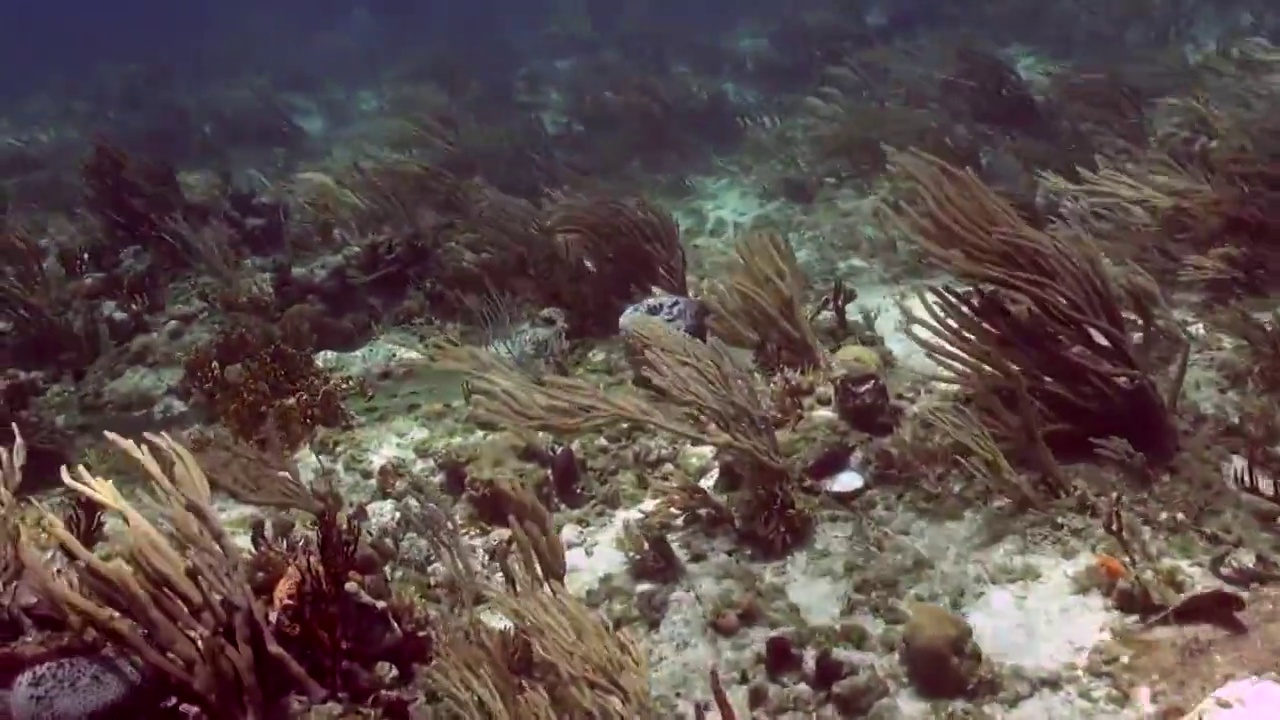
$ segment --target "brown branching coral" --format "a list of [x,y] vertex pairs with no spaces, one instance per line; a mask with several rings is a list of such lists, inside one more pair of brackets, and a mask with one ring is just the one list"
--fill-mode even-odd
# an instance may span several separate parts
[[473,411],[477,419],[511,428],[563,434],[590,432],[623,423],[637,423],[698,443],[714,445],[745,482],[734,506],[737,529],[753,546],[770,556],[782,555],[808,538],[812,520],[796,496],[798,477],[779,447],[767,406],[748,374],[729,357],[726,347],[714,340],[706,344],[652,323],[640,323],[632,335],[647,376],[665,400],[661,402],[634,394],[610,394],[595,386],[573,378],[547,377],[535,382],[491,353],[473,347],[440,347],[437,361],[444,368],[468,374]]
[[956,45],[946,42],[928,47],[874,46],[826,69],[821,86],[800,105],[812,129],[808,134],[814,141],[806,170],[873,180],[887,167],[891,147],[914,147],[960,167],[979,169],[1002,191],[1033,209],[1032,170],[1049,167],[1068,174],[1092,161],[1099,135],[1115,144],[1118,133],[1143,140],[1141,104],[1124,84],[1101,75],[1077,74],[1075,83],[1055,87],[1057,98],[1042,100],[1014,66],[998,54],[972,46],[961,38]]
[[736,243],[737,263],[726,281],[712,284],[708,289],[706,300],[712,311],[709,323],[715,335],[730,345],[753,349],[761,365],[772,370],[788,369],[805,371],[819,368],[826,364],[825,351],[810,324],[804,302],[807,283],[790,243],[777,234],[757,233],[745,236]]
[[982,137],[967,125],[954,122],[956,114],[946,113],[949,122],[941,122],[937,104],[936,73],[923,70],[931,61],[918,52],[899,47],[878,46],[852,54],[845,62],[826,66],[819,87],[800,104],[801,115],[808,126],[809,161],[820,174],[854,175],[863,179],[875,179],[887,168],[887,147],[915,147],[924,149],[962,167],[977,166],[981,163]]
[[1210,321],[1214,327],[1241,342],[1241,352],[1227,360],[1222,370],[1232,385],[1245,388],[1270,396],[1280,395],[1280,313],[1274,312],[1267,318],[1260,318],[1240,308],[1233,308],[1217,315]]
[[560,143],[575,165],[598,175],[618,175],[639,167],[662,172],[686,170],[692,160],[704,157],[708,149],[730,145],[741,139],[744,129],[739,110],[722,87],[698,80],[695,73],[642,71],[617,58],[582,65],[563,90],[567,103],[566,111],[575,127]]
[[[1042,173],[1041,180],[1046,189],[1059,199],[1066,220],[1090,232],[1102,236],[1119,234],[1131,239],[1134,234],[1160,230],[1169,216],[1174,212],[1190,213],[1211,203],[1214,191],[1207,178],[1195,170],[1181,166],[1171,158],[1152,155],[1135,162],[1104,160],[1096,171],[1080,170],[1076,181],[1053,173]],[[1183,232],[1199,230],[1196,223],[1179,223]]]
[[[1072,182],[1050,173],[1041,177],[1044,187],[1057,198],[1066,221],[1090,232],[1115,240],[1114,245],[1155,249],[1144,256],[1157,272],[1196,284],[1224,298],[1263,291],[1271,285],[1269,274],[1280,265],[1280,224],[1272,219],[1280,202],[1280,164],[1265,157],[1255,157],[1247,153],[1218,154],[1199,165],[1184,166],[1168,156],[1155,151],[1126,162],[1104,161],[1098,172],[1080,171],[1078,181]],[[1178,258],[1173,268],[1166,258]]]
[[654,286],[672,294],[686,294],[685,255],[680,240],[679,229],[670,214],[645,200],[618,201],[603,199],[564,199],[554,208],[549,221],[549,228],[568,259],[574,261],[607,262],[612,273],[620,274],[625,268],[639,276],[629,281],[644,291]]
[[389,161],[364,167],[347,177],[311,176],[297,180],[309,189],[303,216],[322,230],[328,223],[340,236],[355,235],[360,248],[349,266],[340,269],[328,284],[343,288],[307,287],[305,292],[322,296],[327,306],[346,313],[348,306],[369,304],[370,300],[399,301],[411,293],[422,295],[435,317],[456,317],[475,298],[498,294],[532,304],[545,305],[548,281],[565,264],[546,228],[542,211],[528,201],[505,194],[482,181],[458,177],[439,167],[408,161]]
[[[513,526],[511,552],[503,567],[506,585],[487,587],[489,618],[469,611],[458,621],[442,630],[437,658],[429,670],[429,682],[441,699],[442,717],[452,720],[487,718],[494,720],[558,720],[562,718],[598,718],[602,720],[646,720],[657,716],[649,693],[647,665],[644,650],[628,633],[614,629],[569,593],[557,576],[564,563],[563,550],[555,557],[545,557],[535,549],[551,547],[549,529]],[[444,556],[453,553],[457,543],[441,543],[436,549]],[[456,556],[450,565],[467,566],[471,559]],[[478,573],[468,572],[462,581],[472,580]]]
[[97,222],[103,240],[115,248],[141,247],[162,267],[172,269],[197,269],[227,276],[233,269],[235,256],[242,251],[265,255],[281,248],[285,238],[285,208],[257,197],[253,192],[236,192],[225,186],[199,200],[189,198],[173,166],[132,156],[99,140],[81,169],[88,211]]
[[[326,689],[362,703],[375,693],[413,680],[417,667],[431,658],[432,644],[423,615],[410,597],[396,598],[387,584],[390,576],[378,562],[384,555],[374,553],[366,542],[362,507],[347,507],[334,491],[321,489],[321,506],[310,523],[296,523],[290,517],[257,518],[250,537],[254,552],[249,558],[250,580],[258,596],[269,601],[267,619],[281,646]],[[393,676],[371,672],[378,662],[390,662],[398,672]],[[428,514],[429,523],[436,522],[436,514]]]
[[1015,502],[1040,507],[1045,500],[1039,489],[1022,477],[1009,463],[996,440],[984,426],[975,413],[962,406],[955,405],[950,407],[928,407],[921,414],[928,425],[937,430],[954,446],[962,449],[960,464],[973,480],[986,483],[995,491]]
[[1035,137],[1043,137],[1052,133],[1051,123],[1027,84],[1015,69],[1001,58],[991,53],[971,47],[961,47],[956,50],[950,72],[942,79],[940,90],[945,103],[968,115],[981,124],[1023,133]]
[[371,578],[381,587],[388,578],[379,570],[369,572],[367,546],[363,544],[363,511],[359,508],[346,508],[335,493],[327,493],[310,529],[275,539],[274,547],[265,543],[262,533],[256,537],[257,562],[263,571],[276,562],[280,574],[274,578],[268,619],[280,643],[325,688],[363,702],[384,683],[368,671],[383,660],[396,666],[401,681],[411,680],[415,665],[430,660],[431,641],[420,629],[419,614],[403,607],[394,609],[370,596]]
[[311,349],[290,344],[271,327],[257,324],[227,330],[192,352],[184,362],[184,384],[237,439],[264,447],[274,445],[284,451],[291,451],[308,442],[318,427],[343,427],[352,419],[343,401],[357,388],[351,380],[333,375],[316,364]]
[[305,171],[293,175],[278,186],[277,192],[293,202],[294,212],[300,223],[321,234],[331,234],[338,226],[360,221],[365,214],[373,211],[371,204],[349,183],[320,171]]
[[[1089,451],[1093,439],[1121,437],[1156,464],[1168,462],[1178,450],[1178,440],[1172,412],[1181,383],[1180,373],[1165,398],[1157,382],[1153,354],[1162,340],[1169,340],[1169,323],[1156,291],[1137,276],[1125,282],[1118,280],[1088,236],[1037,231],[974,175],[917,152],[895,156],[896,169],[916,185],[916,196],[901,209],[900,223],[933,260],[972,286],[968,289],[937,287],[922,292],[922,311],[909,317],[908,333],[942,369],[947,379],[970,393],[982,409],[983,421],[1002,439],[1019,439],[1040,451],[1042,466],[1053,466],[1047,451],[1078,453]],[[1139,327],[1127,319],[1132,316],[1142,319]]]
[[503,297],[514,311],[555,308],[565,311],[569,333],[584,337],[616,334],[621,311],[656,288],[677,295],[686,294],[685,258],[678,227],[670,214],[646,200],[555,196],[545,209],[474,179],[464,179],[440,167],[401,161],[373,165],[348,178],[311,175],[297,180],[309,190],[304,215],[321,224],[327,207],[339,208],[343,215],[333,220],[349,226],[359,238],[360,251],[323,288],[292,279],[289,295],[301,299],[313,294],[323,298],[324,305],[344,313],[352,305],[378,308],[414,297],[425,303],[435,319],[469,318],[484,297]]
[[1116,72],[1109,70],[1066,72],[1053,76],[1051,83],[1051,92],[1058,108],[1072,122],[1088,128],[1104,138],[1112,138],[1117,142],[1139,147],[1145,144],[1148,136],[1143,93],[1135,84],[1128,82]]
[[517,481],[501,479],[486,482],[482,500],[472,497],[473,504],[483,503],[486,507],[484,512],[503,527],[520,527],[530,539],[529,547],[536,557],[543,574],[548,581],[563,583],[567,570],[563,557],[564,549],[555,528],[552,514],[530,489]]
[[266,621],[265,610],[249,588],[242,556],[214,513],[208,479],[191,454],[166,436],[149,436],[150,448],[109,433],[106,437],[137,461],[150,475],[159,522],[150,520],[107,479],[94,476],[84,467],[62,473],[67,485],[123,519],[126,535],[121,557],[108,561],[94,555],[51,513],[45,513],[47,531],[74,563],[72,573],[57,576],[47,569],[29,537],[22,541],[23,562],[42,590],[74,623],[132,652],[155,680],[166,684],[183,700],[197,705],[211,717],[254,719],[269,717],[286,694],[297,687],[318,700],[325,691],[280,647]]
[[482,119],[451,117],[448,123],[428,121],[417,126],[419,139],[427,141],[434,151],[435,164],[461,177],[479,177],[503,192],[515,197],[536,201],[547,194],[548,190],[577,182],[581,178],[559,159],[550,134],[542,118],[534,114],[511,113],[500,125]]
[[1206,249],[1222,236],[1219,190],[1205,170],[1180,164],[1171,157],[1154,151],[1126,160],[1099,158],[1097,170],[1078,169],[1073,180],[1051,172],[1041,173],[1040,184],[1057,202],[1060,224],[1094,236],[1114,254],[1135,259],[1159,276],[1212,282],[1233,274],[1234,259],[1220,252],[1229,248]]

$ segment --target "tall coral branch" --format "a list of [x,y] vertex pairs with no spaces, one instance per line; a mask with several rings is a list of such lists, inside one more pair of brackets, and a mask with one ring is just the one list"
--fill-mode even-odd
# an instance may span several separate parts
[[18,505],[15,494],[22,479],[22,474],[26,461],[26,446],[21,433],[16,424],[11,424],[15,442],[12,448],[0,448],[0,586],[6,584],[19,574],[21,568],[20,549],[20,527],[18,523]]
[[695,442],[707,442],[722,450],[748,457],[755,462],[779,468],[785,467],[763,405],[750,380],[717,342],[702,344],[648,322],[638,327],[632,336],[646,364],[653,371],[653,381],[676,406],[676,410],[635,394],[611,394],[575,378],[545,377],[535,383],[492,353],[474,347],[452,346],[437,348],[437,362],[441,368],[466,373],[470,379],[472,409],[477,419],[509,427],[561,434],[596,431],[623,422],[641,423]]
[[917,188],[914,198],[899,213],[900,224],[933,260],[970,285],[972,289],[934,288],[922,292],[923,312],[910,315],[908,334],[942,367],[948,378],[986,401],[987,419],[1003,437],[1023,438],[1031,426],[1054,451],[1085,452],[1098,437],[1122,437],[1157,463],[1167,462],[1177,450],[1177,434],[1169,404],[1161,394],[1151,367],[1150,346],[1164,329],[1154,325],[1132,326],[1126,313],[1151,319],[1163,310],[1147,285],[1124,286],[1114,276],[1089,236],[1036,230],[974,175],[919,152],[895,155],[895,168]]
[[[571,717],[588,717],[606,720],[645,720],[656,717],[649,690],[647,661],[642,647],[628,633],[616,631],[567,591],[556,575],[565,562],[562,549],[547,558],[535,549],[555,546],[552,529],[528,526],[529,532],[513,527],[514,561],[505,565],[506,585],[485,588],[490,599],[488,610],[501,618],[498,622],[476,615],[464,617],[461,622],[444,630],[440,650],[429,674],[434,689],[441,695],[449,717],[503,720],[548,720]],[[456,543],[444,543],[436,550],[449,555]]]
[[807,318],[803,302],[806,289],[806,281],[791,245],[778,234],[756,233],[743,237],[736,245],[737,263],[728,281],[711,285],[707,299],[712,311],[710,322],[715,334],[731,345],[751,348],[765,367],[809,370],[825,364],[825,353]]

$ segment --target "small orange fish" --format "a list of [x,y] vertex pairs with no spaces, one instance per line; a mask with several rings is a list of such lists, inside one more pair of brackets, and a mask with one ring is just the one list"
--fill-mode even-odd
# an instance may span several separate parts
[[1113,556],[1105,554],[1097,554],[1095,557],[1095,562],[1103,577],[1109,583],[1117,583],[1129,576],[1129,572],[1123,561]]

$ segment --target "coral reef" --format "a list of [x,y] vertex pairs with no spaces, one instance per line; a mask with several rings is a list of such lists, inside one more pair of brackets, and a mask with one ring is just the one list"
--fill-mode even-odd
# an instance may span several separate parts
[[1280,570],[1280,303],[1280,132],[1280,14],[1259,0],[1123,3],[1082,12],[1078,3],[803,1],[733,6],[585,0],[524,7],[372,2],[340,18],[322,4],[302,18],[272,6],[236,19],[236,49],[190,49],[201,68],[102,65],[79,84],[44,82],[32,100],[0,106],[0,718],[514,718],[1179,718],[1230,678],[1265,674],[1280,657],[1272,637]]

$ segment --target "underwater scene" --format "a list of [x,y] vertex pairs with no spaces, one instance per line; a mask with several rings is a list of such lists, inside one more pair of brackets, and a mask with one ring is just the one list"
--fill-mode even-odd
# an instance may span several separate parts
[[1280,720],[1280,7],[1269,0],[628,0],[281,0],[269,3],[11,2],[0,25],[0,720],[839,720]]

